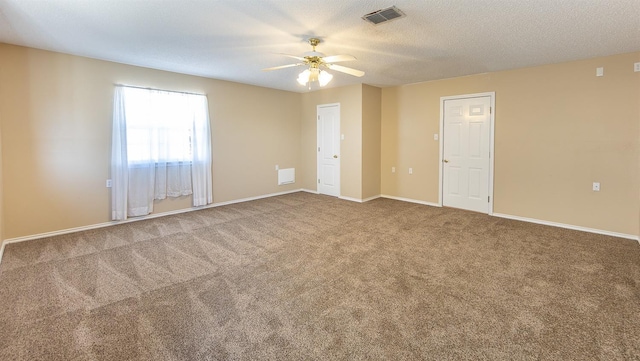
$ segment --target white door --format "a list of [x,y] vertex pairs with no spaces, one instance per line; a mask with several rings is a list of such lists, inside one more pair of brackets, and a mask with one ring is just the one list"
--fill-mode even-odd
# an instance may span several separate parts
[[443,205],[485,213],[489,213],[490,165],[491,102],[491,96],[444,100],[443,119],[444,126],[443,141]]
[[339,197],[340,195],[340,108],[338,104],[334,105],[318,106],[317,110],[318,128],[318,139],[317,143],[318,153],[318,193]]

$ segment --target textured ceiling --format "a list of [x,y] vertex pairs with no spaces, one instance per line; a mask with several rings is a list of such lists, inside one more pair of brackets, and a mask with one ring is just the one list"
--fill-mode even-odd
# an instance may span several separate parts
[[[298,92],[309,91],[294,80],[302,68],[292,68],[264,73],[261,69],[296,62],[277,53],[301,54],[311,50],[306,41],[309,37],[320,37],[324,42],[316,49],[328,55],[347,54],[355,56],[359,60],[340,64],[366,71],[362,79],[334,72],[334,79],[327,87],[364,83],[379,86],[390,86],[509,69],[568,61],[640,50],[640,0],[429,0],[369,0],[228,0],[206,1],[182,0],[0,0],[0,42],[20,45],[153,68]],[[407,17],[376,26],[361,19],[364,14],[393,5],[401,9]]]

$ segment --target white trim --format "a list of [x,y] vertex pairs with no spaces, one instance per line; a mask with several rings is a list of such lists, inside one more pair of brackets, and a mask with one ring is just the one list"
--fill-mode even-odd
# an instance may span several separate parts
[[364,203],[381,197],[381,195],[377,195],[375,196],[374,196],[363,199],[356,198],[343,196],[339,196],[338,198],[344,200],[356,202],[360,203]]
[[[315,194],[319,192],[306,189],[297,189],[295,190],[281,192],[223,202],[216,203],[206,206],[196,207],[154,214],[152,214],[142,217],[131,218],[124,221],[117,221],[107,222],[86,226],[78,227],[26,236],[13,238],[4,240],[0,248],[0,263],[2,262],[4,251],[7,244],[33,240],[83,231],[95,229],[121,224],[156,218],[171,215],[189,212],[209,208],[256,200],[277,196],[299,192],[305,192]],[[530,218],[497,213],[493,213],[492,216],[503,218],[569,229],[610,236],[634,240],[640,242],[639,236],[620,233],[572,225],[540,220]],[[442,207],[441,204],[416,200],[412,199],[381,194],[364,200],[348,197],[338,197],[342,199],[361,203],[379,198],[384,198],[436,207]]]
[[[317,141],[316,146],[316,150],[319,149],[322,140],[320,139],[321,135],[321,131],[320,118],[319,113],[321,108],[328,108],[337,107],[338,113],[338,140],[339,138],[338,145],[339,150],[338,152],[339,156],[338,161],[338,182],[337,189],[338,197],[340,196],[342,187],[341,186],[341,178],[342,172],[341,168],[342,164],[342,157],[341,153],[342,149],[342,131],[341,126],[342,122],[341,117],[341,103],[330,103],[328,104],[323,104],[317,105],[316,114],[316,135]],[[319,184],[321,169],[321,161],[320,157],[322,152],[316,151],[316,181],[317,179]],[[317,186],[318,192],[317,194],[321,194],[319,191],[319,186]]]
[[208,206],[204,207],[195,207],[189,210],[196,210],[205,208],[209,208],[227,205],[246,202],[251,201],[267,198],[283,195],[299,192],[304,190],[300,189],[296,189],[294,190],[286,191],[274,193],[251,197],[238,199],[229,201],[214,203]]
[[550,226],[574,230],[610,236],[628,239],[635,240],[640,242],[639,236],[626,234],[615,232],[579,226],[548,221],[529,218],[498,213],[493,213],[492,216],[508,219]]
[[380,197],[390,199],[407,202],[412,203],[420,204],[429,206],[438,207],[442,207],[442,205],[437,203],[423,201],[411,199],[409,198],[398,197],[387,195],[382,194]]
[[354,202],[363,203],[363,200],[358,198],[357,198],[342,196],[337,197],[340,199]]
[[489,92],[490,96],[490,102],[491,106],[490,111],[490,145],[489,184],[489,208],[488,215],[493,215],[494,193],[494,176],[495,168],[494,170],[495,150],[495,115],[496,111],[495,100],[495,92]]
[[444,146],[443,142],[444,116],[444,101],[442,96],[440,99],[440,113],[439,136],[439,153],[438,157],[439,165],[439,179],[438,202],[438,206],[442,207],[443,203],[443,156]]
[[4,242],[3,242],[0,248],[0,263],[1,265],[3,255],[4,253],[6,243]]
[[113,221],[79,227],[70,228],[61,230],[13,238],[4,240],[0,249],[0,263],[2,262],[2,258],[6,244],[16,243],[67,234],[95,229],[116,225],[151,219],[194,211],[210,208],[251,201],[289,194],[308,190],[299,189],[287,191],[228,201],[215,203],[205,206],[188,208],[160,213],[151,214],[144,216],[132,218],[122,221]]
[[494,188],[494,170],[495,148],[495,115],[496,111],[495,104],[495,92],[486,92],[480,93],[440,97],[440,118],[439,141],[439,188],[438,205],[443,206],[443,150],[444,109],[444,101],[450,100],[483,97],[490,96],[490,105],[491,109],[490,118],[490,141],[489,188],[488,192],[489,198],[489,205],[488,214],[493,216]]
[[365,202],[371,201],[382,197],[381,196],[380,194],[378,195],[377,195],[363,199],[362,200],[363,204]]

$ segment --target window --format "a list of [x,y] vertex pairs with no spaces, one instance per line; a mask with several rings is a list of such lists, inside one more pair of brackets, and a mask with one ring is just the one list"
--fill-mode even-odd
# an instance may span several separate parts
[[191,162],[192,155],[191,146],[191,135],[193,131],[193,111],[191,107],[190,98],[198,95],[134,88],[124,88],[127,143],[127,154],[129,164],[155,162]]
[[193,205],[198,206],[212,203],[211,188],[211,162],[210,131],[207,99],[205,95],[121,86],[116,86],[114,105],[112,147],[112,211],[114,220],[121,220],[131,216],[147,215],[153,211],[153,200],[193,194]]

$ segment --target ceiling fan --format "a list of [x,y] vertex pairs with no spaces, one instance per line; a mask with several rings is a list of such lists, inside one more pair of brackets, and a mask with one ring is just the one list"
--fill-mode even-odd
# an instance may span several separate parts
[[343,55],[325,56],[325,54],[316,51],[316,46],[322,41],[317,38],[310,38],[309,43],[312,47],[313,51],[304,53],[302,57],[288,54],[280,54],[285,56],[299,60],[299,63],[290,64],[263,69],[263,71],[269,71],[304,65],[308,66],[309,68],[300,73],[297,80],[299,84],[304,85],[309,84],[309,88],[312,82],[317,81],[321,87],[330,82],[334,75],[327,72],[325,68],[337,71],[358,77],[362,77],[365,73],[359,70],[334,64],[338,62],[352,61],[357,59],[351,55]]

